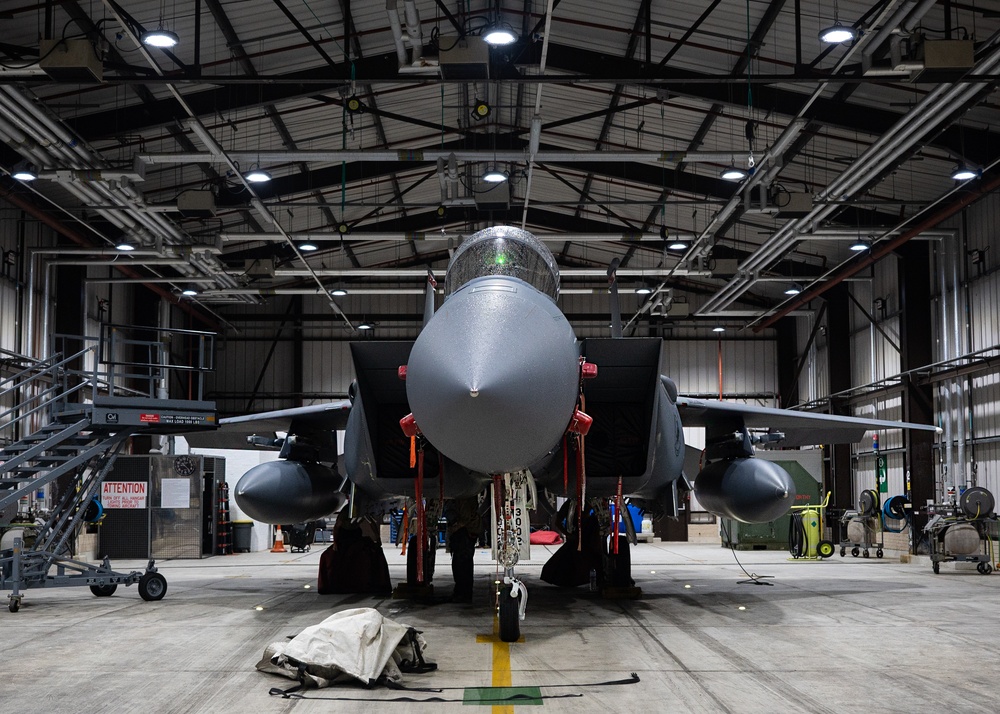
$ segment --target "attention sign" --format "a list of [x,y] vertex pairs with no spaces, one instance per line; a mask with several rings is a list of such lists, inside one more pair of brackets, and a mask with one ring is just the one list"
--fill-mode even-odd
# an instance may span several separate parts
[[147,496],[148,484],[144,482],[103,482],[101,502],[105,509],[143,509],[147,507]]

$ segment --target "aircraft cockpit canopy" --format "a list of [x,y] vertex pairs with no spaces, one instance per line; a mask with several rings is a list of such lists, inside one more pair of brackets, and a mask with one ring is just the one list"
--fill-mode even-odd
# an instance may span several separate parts
[[445,283],[445,295],[451,295],[476,277],[498,275],[515,277],[528,283],[554,300],[558,297],[559,283],[559,273],[557,264],[551,252],[540,240],[530,233],[517,228],[506,226],[497,226],[482,230],[466,239],[456,251],[448,267]]

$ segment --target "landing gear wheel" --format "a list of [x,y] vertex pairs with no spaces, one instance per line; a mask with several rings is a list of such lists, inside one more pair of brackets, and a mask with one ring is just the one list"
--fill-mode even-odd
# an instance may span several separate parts
[[863,558],[868,558],[870,557],[870,553],[868,549],[865,549],[863,552]]
[[10,597],[9,600],[8,608],[11,613],[15,613],[18,612],[20,605],[20,598]]
[[105,585],[91,585],[90,588],[93,594],[98,597],[109,597],[114,594],[117,588],[117,584],[107,584]]
[[841,547],[840,550],[840,557],[845,557],[846,553],[846,549],[845,547]]
[[851,551],[851,555],[856,558],[860,555],[860,551],[859,547],[853,547]]
[[932,567],[934,574],[939,574],[940,572],[940,563],[936,561],[932,563]]
[[167,583],[164,576],[155,572],[151,572],[143,575],[138,582],[138,590],[141,597],[147,601],[159,601],[165,596],[167,589]]
[[519,623],[519,617],[520,597],[511,597],[512,586],[506,585],[500,590],[499,599],[499,635],[502,642],[515,642],[520,638]]
[[831,541],[823,540],[818,543],[817,550],[817,554],[822,558],[829,558],[835,553],[835,545]]
[[880,559],[884,557],[884,553],[883,549],[879,548],[876,552],[876,557]]

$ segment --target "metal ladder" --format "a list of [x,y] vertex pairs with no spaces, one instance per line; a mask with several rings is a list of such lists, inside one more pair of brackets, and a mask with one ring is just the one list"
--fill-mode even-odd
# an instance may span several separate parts
[[[210,369],[205,355],[212,343],[208,332],[141,329],[159,333],[156,341],[130,339],[125,326],[105,325],[100,338],[56,336],[68,344],[93,343],[71,354],[60,352],[34,363],[0,382],[0,404],[15,404],[0,413],[0,436],[28,433],[0,449],[0,519],[8,507],[31,493],[61,478],[60,489],[46,521],[35,526],[35,542],[27,548],[23,539],[15,539],[13,550],[0,551],[0,589],[10,588],[9,609],[15,613],[21,605],[21,589],[89,585],[96,596],[109,596],[119,584],[139,584],[140,595],[146,600],[162,598],[167,583],[150,560],[144,572],[119,573],[111,570],[107,557],[98,567],[69,558],[73,538],[85,522],[95,520],[88,510],[100,494],[101,485],[128,439],[137,434],[167,434],[215,427],[214,404],[201,401],[202,386],[199,380],[196,400],[158,399],[158,388],[172,369],[200,375]],[[164,351],[164,332],[199,341],[197,366],[168,365]],[[127,351],[148,352],[146,360],[125,360],[118,356]],[[84,371],[76,366],[90,363],[92,368]],[[127,382],[145,389],[124,386]]]
[[0,512],[31,490],[40,488],[107,452],[114,442],[113,433],[92,430],[90,408],[85,405],[70,405],[69,398],[89,386],[85,380],[71,387],[67,382],[66,366],[93,354],[95,347],[89,347],[68,357],[58,354],[34,365],[0,382],[0,403],[13,400],[17,404],[0,413],[0,424],[4,430],[13,433],[26,431],[32,422],[48,417],[50,422],[0,450]]

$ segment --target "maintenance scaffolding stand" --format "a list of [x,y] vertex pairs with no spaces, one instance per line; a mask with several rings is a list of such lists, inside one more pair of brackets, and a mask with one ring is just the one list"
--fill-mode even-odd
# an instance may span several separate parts
[[[11,590],[8,607],[12,613],[19,610],[25,590],[42,587],[89,586],[95,596],[111,596],[119,585],[136,585],[143,600],[161,600],[168,584],[151,559],[143,571],[115,572],[106,557],[98,566],[67,557],[82,526],[99,518],[101,484],[130,438],[137,435],[167,435],[218,428],[214,402],[203,401],[204,375],[213,369],[214,335],[204,332],[104,324],[99,337],[54,336],[51,358],[29,362],[16,373],[0,381],[0,405],[15,404],[7,410],[0,406],[0,444],[9,441],[0,452],[0,527],[13,506],[49,484],[59,484],[46,517],[28,522],[34,538],[14,537],[13,547],[0,551],[0,590]],[[193,398],[180,400],[165,398],[170,384],[182,383]],[[191,363],[178,363],[178,355],[191,355]]]

